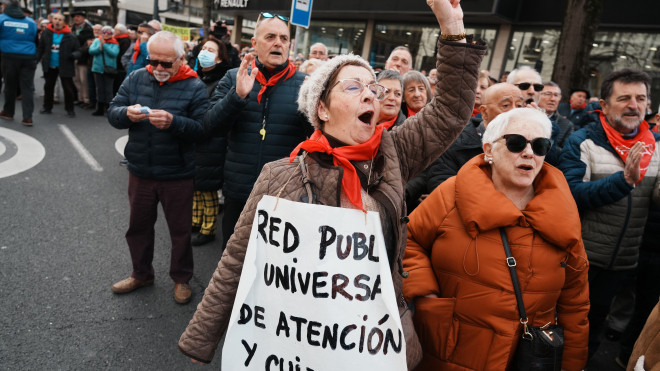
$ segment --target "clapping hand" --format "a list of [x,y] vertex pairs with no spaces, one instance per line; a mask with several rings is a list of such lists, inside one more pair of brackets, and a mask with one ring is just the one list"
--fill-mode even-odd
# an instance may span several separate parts
[[248,95],[252,89],[258,72],[258,68],[253,68],[250,74],[248,74],[248,65],[250,65],[252,61],[255,57],[251,54],[247,54],[242,61],[236,76],[236,87],[235,89],[237,94],[241,99],[245,99]]

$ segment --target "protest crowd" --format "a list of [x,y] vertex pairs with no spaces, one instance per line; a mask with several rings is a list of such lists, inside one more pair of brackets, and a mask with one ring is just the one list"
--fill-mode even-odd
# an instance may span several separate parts
[[[621,69],[607,75],[598,93],[579,86],[566,93],[553,81],[544,81],[537,70],[523,65],[498,77],[479,69],[487,45],[465,33],[460,0],[427,0],[439,26],[436,67],[427,74],[413,69],[413,56],[406,46],[395,46],[381,71],[354,54],[330,55],[324,43],[312,44],[307,56],[291,53],[289,18],[264,11],[257,20],[251,45],[242,48],[229,42],[230,30],[220,21],[213,24],[207,37],[188,44],[154,20],[133,26],[91,24],[82,10],[37,21],[15,1],[3,0],[0,18],[0,52],[4,99],[0,120],[13,120],[18,100],[22,106],[22,125],[33,126],[35,72],[40,62],[44,89],[42,116],[63,107],[68,118],[83,114],[106,116],[112,127],[129,132],[126,148],[130,218],[125,236],[132,264],[110,288],[119,296],[153,284],[154,227],[160,203],[172,240],[170,272],[174,300],[181,305],[197,301],[197,310],[178,342],[178,349],[195,363],[210,363],[221,345],[223,369],[336,369],[337,348],[355,369],[478,370],[584,370],[596,355],[603,338],[620,343],[616,362],[626,370],[657,370],[660,366],[660,153],[659,114],[650,101],[651,78],[641,70]],[[194,272],[193,246],[210,245],[220,232],[222,256],[202,298],[193,297],[189,284]]]

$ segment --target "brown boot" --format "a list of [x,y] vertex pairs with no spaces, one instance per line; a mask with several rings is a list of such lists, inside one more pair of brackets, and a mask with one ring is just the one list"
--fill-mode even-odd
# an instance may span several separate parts
[[184,304],[188,303],[191,299],[191,291],[190,286],[186,283],[175,283],[174,288],[174,298],[176,302],[180,304]]
[[125,279],[115,283],[112,287],[112,291],[117,294],[122,294],[131,292],[141,287],[153,285],[154,281],[153,278],[149,280],[144,281],[135,279],[133,277],[129,277]]

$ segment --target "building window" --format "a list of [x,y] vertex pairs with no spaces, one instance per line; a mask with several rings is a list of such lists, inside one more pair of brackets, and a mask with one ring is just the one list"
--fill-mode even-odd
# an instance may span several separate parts
[[366,22],[320,21],[314,21],[307,30],[301,29],[300,35],[296,35],[296,54],[301,53],[307,59],[311,45],[320,42],[327,46],[329,56],[353,53],[357,55],[361,54],[364,42],[364,38],[366,27]]
[[[439,37],[440,30],[437,24],[421,25],[413,25],[386,23],[376,23],[374,31],[374,35],[369,56],[369,61],[374,68],[384,68],[385,63],[391,52],[396,46],[405,46],[409,48],[413,57],[413,68],[419,71],[423,70],[428,71],[436,66],[437,41]],[[484,40],[489,47],[493,47],[497,32],[496,28],[467,28],[465,33],[474,34],[476,38]],[[482,69],[486,69],[490,64],[491,53],[488,50],[486,56],[482,62]]]

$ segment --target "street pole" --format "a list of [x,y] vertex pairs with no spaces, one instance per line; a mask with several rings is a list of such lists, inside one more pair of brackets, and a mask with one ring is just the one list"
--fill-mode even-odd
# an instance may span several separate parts
[[154,19],[160,22],[159,11],[159,9],[158,0],[154,0],[154,4],[153,19]]

